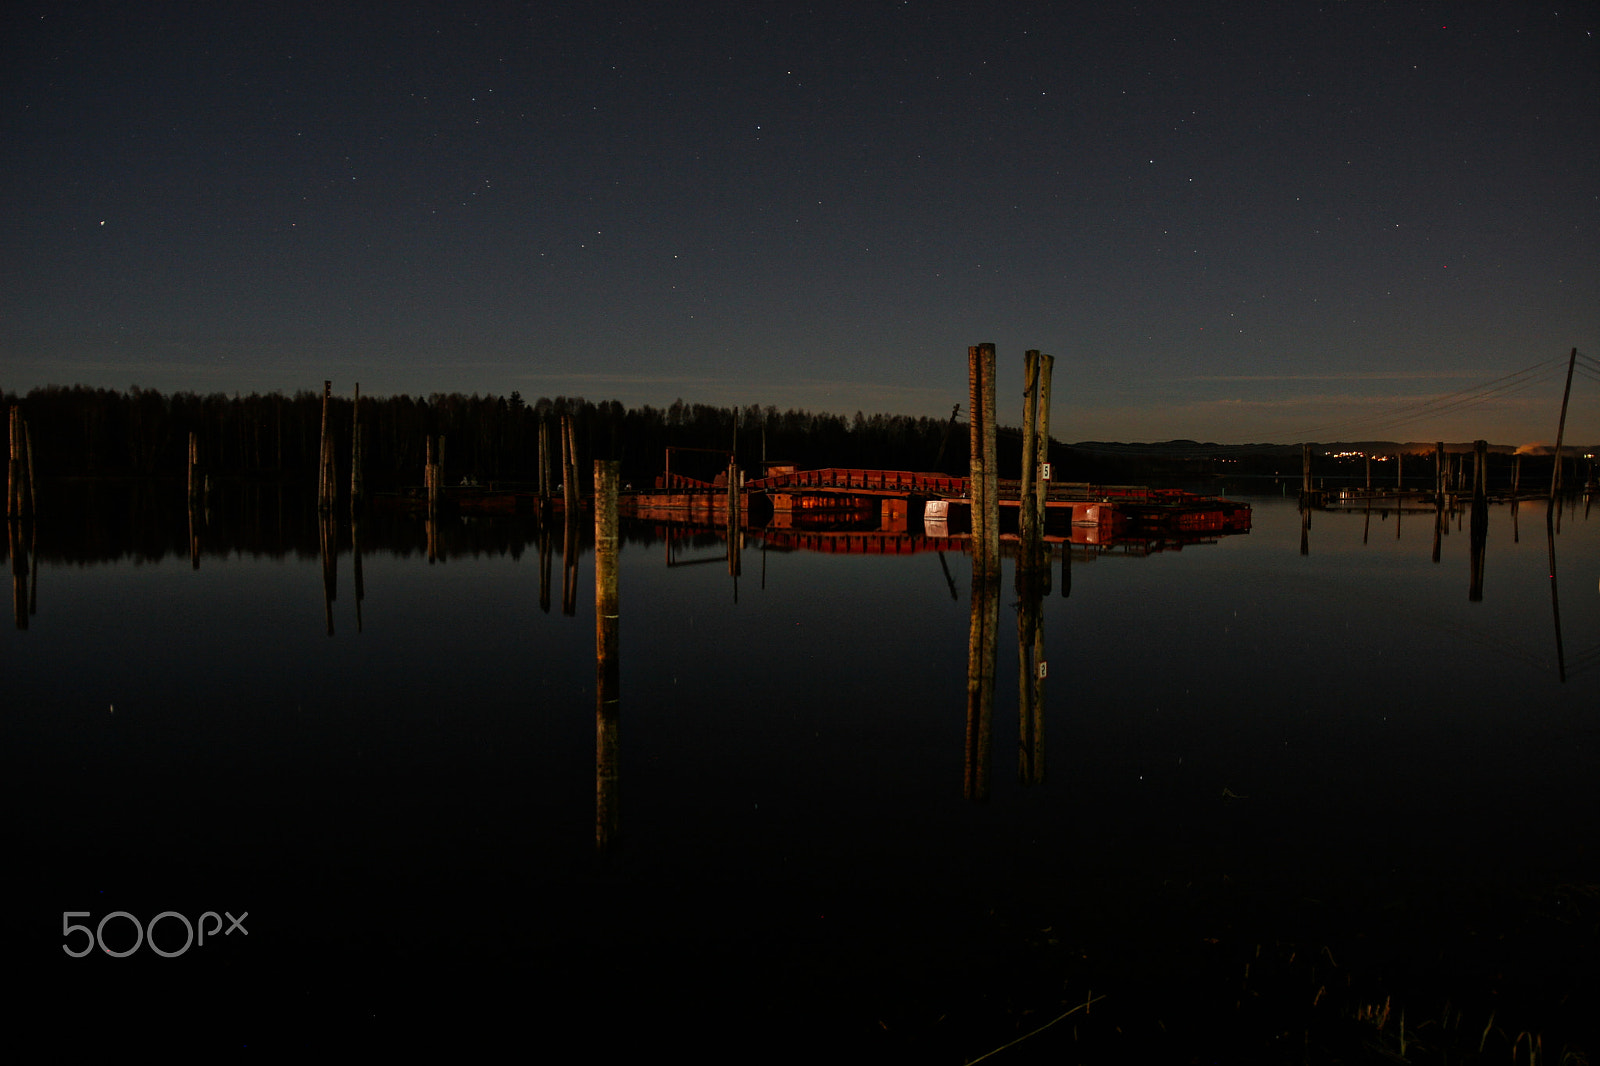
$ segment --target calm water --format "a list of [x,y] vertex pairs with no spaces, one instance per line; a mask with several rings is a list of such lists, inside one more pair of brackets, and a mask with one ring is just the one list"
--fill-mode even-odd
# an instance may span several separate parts
[[[300,1045],[510,1032],[532,1051],[577,1032],[601,1050],[648,1033],[663,1046],[700,1045],[714,1059],[746,1039],[785,1048],[806,1032],[834,1048],[877,1039],[981,969],[1019,928],[1138,945],[1175,886],[1227,886],[1272,901],[1322,900],[1356,914],[1389,907],[1470,907],[1569,880],[1596,881],[1600,515],[1567,510],[1555,539],[1555,597],[1543,505],[1490,510],[1481,598],[1473,598],[1468,520],[1452,520],[1434,562],[1433,514],[1317,513],[1303,526],[1292,498],[1253,497],[1250,534],[1148,554],[1076,549],[1065,582],[1059,547],[1043,608],[1047,674],[1043,783],[1018,781],[1016,597],[1009,559],[1003,594],[988,798],[964,797],[969,560],[935,550],[888,557],[767,548],[757,533],[732,578],[719,536],[628,528],[621,556],[621,724],[615,845],[597,849],[593,558],[585,530],[568,614],[559,531],[543,553],[533,519],[451,520],[438,531],[435,562],[420,518],[369,518],[362,527],[359,598],[348,523],[338,531],[334,598],[328,601],[314,515],[285,508],[280,496],[228,499],[200,534],[196,567],[182,511],[108,494],[44,523],[25,625],[0,637],[11,881],[19,969],[33,976],[30,1016],[112,1041]],[[136,944],[133,925],[169,911],[240,916],[173,959]],[[151,936],[168,952],[185,940],[181,921],[164,918]]]

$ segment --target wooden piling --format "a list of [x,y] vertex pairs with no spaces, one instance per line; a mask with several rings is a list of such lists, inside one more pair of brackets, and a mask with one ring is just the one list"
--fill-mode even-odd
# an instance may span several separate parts
[[24,502],[24,514],[30,518],[37,518],[37,483],[35,471],[35,453],[29,422],[24,418],[21,423],[26,464],[26,498]]
[[431,433],[425,436],[425,454],[424,487],[427,511],[430,518],[437,514],[438,504],[438,478],[435,460],[435,438]]
[[567,514],[575,515],[578,509],[578,487],[575,433],[571,417],[564,414],[561,418],[561,430],[563,450],[562,476],[563,482],[563,502]]
[[611,459],[594,461],[596,665],[596,846],[603,850],[614,842],[618,826],[619,745],[618,738],[620,700],[619,609],[617,564],[619,551],[618,492],[620,463]]
[[20,518],[21,491],[21,457],[19,453],[21,445],[19,409],[13,405],[8,408],[8,447],[6,513],[8,519]]
[[1038,386],[1039,350],[1026,350],[1024,362],[1024,402],[1018,510],[1019,553],[1017,567],[1019,582],[1023,573],[1033,568],[1032,554],[1037,501],[1035,493]]
[[351,481],[350,485],[351,505],[353,510],[364,496],[363,473],[363,441],[362,436],[359,382],[354,387],[352,418],[351,462]]
[[541,417],[538,428],[538,492],[541,506],[547,503],[551,495],[549,431],[548,419]]
[[728,484],[726,518],[726,523],[728,538],[728,552],[729,574],[736,578],[740,576],[741,564],[739,553],[741,534],[742,505],[740,472],[736,460],[731,455],[726,475]]
[[1303,502],[1308,502],[1312,493],[1312,467],[1311,458],[1312,446],[1308,443],[1302,443],[1302,481],[1301,494]]
[[1486,473],[1487,441],[1480,439],[1474,442],[1474,477],[1473,481],[1470,550],[1471,554],[1469,596],[1471,602],[1482,601],[1488,520],[1487,508]]
[[197,433],[191,431],[188,436],[187,485],[187,505],[191,511],[198,507],[201,487],[200,480]]
[[332,462],[329,411],[331,400],[331,381],[325,380],[322,402],[319,459],[318,501],[317,506],[319,511],[330,510],[333,490],[332,479]]
[[1556,505],[1560,483],[1561,465],[1561,454],[1564,436],[1564,429],[1577,351],[1575,347],[1571,350],[1558,427],[1551,482],[1547,520],[1552,521]]
[[1000,566],[995,411],[995,345],[987,343],[969,347],[970,463],[973,569],[967,700],[967,738],[965,750],[964,796],[978,802],[988,798],[988,769],[998,642],[998,622]]
[[969,347],[969,390],[971,402],[971,446],[970,481],[971,486],[974,566],[987,577],[998,580],[1000,569],[997,446],[995,416],[995,344],[986,343]]

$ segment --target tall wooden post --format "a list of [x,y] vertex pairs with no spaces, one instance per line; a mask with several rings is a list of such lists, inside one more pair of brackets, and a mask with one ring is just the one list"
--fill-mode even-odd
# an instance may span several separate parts
[[1020,582],[1024,573],[1032,570],[1034,564],[1033,553],[1036,498],[1035,494],[1038,387],[1039,350],[1026,350],[1024,365],[1024,397],[1023,430],[1018,508],[1019,551],[1016,571]]
[[969,384],[971,420],[970,492],[972,503],[973,574],[967,698],[967,739],[965,753],[964,795],[970,800],[988,799],[988,770],[997,656],[1000,560],[998,520],[998,479],[996,465],[995,390],[995,345],[987,343],[969,347]]
[[1036,412],[1037,430],[1035,437],[1034,467],[1036,472],[1035,483],[1035,532],[1031,562],[1043,584],[1042,593],[1047,594],[1050,590],[1050,561],[1044,538],[1048,515],[1047,507],[1050,482],[1053,475],[1046,472],[1049,465],[1051,387],[1054,357],[1044,353],[1039,360],[1039,401]]
[[541,504],[549,500],[550,494],[550,477],[549,470],[550,464],[549,427],[547,418],[541,418],[538,427],[538,491]]
[[27,516],[37,519],[37,484],[35,466],[35,451],[32,443],[30,426],[26,419],[21,419],[21,425],[26,462],[26,497],[24,509]]
[[1403,452],[1397,451],[1396,456],[1396,464],[1397,479],[1396,486],[1397,492],[1403,492]]
[[187,485],[187,502],[189,509],[193,510],[199,506],[201,488],[198,451],[197,432],[191,431],[188,438]]
[[325,380],[321,414],[318,493],[318,511],[326,511],[331,507],[332,491],[332,465],[329,411],[331,396],[331,381]]
[[20,518],[21,506],[21,482],[22,470],[20,450],[22,446],[19,408],[13,405],[8,408],[8,452],[7,477],[6,515],[8,519]]
[[563,500],[566,511],[569,515],[576,515],[578,508],[578,489],[576,445],[573,421],[570,416],[563,415],[561,421],[561,432],[563,440]]
[[1556,442],[1547,519],[1553,518],[1560,483],[1561,465],[1561,453],[1564,435],[1564,428],[1576,356],[1575,346],[1571,352],[1562,402]]
[[618,735],[620,700],[619,611],[617,564],[619,547],[618,496],[620,462],[597,459],[594,464],[596,663],[596,846],[603,850],[613,844],[618,828],[619,742]]
[[1302,443],[1302,486],[1301,493],[1303,502],[1308,502],[1312,492],[1311,457],[1312,446],[1308,443]]
[[362,466],[363,466],[363,447],[361,421],[359,383],[355,383],[352,417],[351,466],[351,505],[353,510],[364,494]]
[[1488,519],[1487,512],[1486,471],[1487,441],[1480,439],[1474,442],[1474,477],[1473,481],[1470,546],[1471,551],[1469,600],[1475,602],[1482,601]]
[[969,348],[969,389],[971,400],[971,446],[970,481],[972,505],[974,565],[985,575],[997,579],[1000,572],[997,448],[995,417],[995,346],[990,342]]
[[741,568],[739,555],[742,513],[742,500],[740,474],[736,460],[731,455],[726,475],[728,484],[726,507],[726,521],[728,537],[728,559],[730,576],[740,577]]

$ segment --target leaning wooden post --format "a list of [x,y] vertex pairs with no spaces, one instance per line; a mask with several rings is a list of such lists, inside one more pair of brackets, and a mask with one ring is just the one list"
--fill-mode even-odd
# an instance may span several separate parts
[[24,418],[21,423],[26,461],[26,482],[27,496],[25,502],[25,513],[30,517],[37,519],[37,483],[35,473],[35,454],[31,437],[31,429],[29,423]]
[[331,396],[331,381],[325,380],[321,416],[318,493],[318,511],[325,511],[329,508],[331,495],[329,482],[330,468],[329,408]]
[[1552,519],[1557,499],[1561,469],[1561,452],[1564,434],[1564,427],[1577,351],[1575,347],[1571,351],[1559,421],[1552,474],[1547,520]]
[[561,428],[562,432],[564,453],[563,474],[563,495],[564,507],[569,515],[576,515],[578,508],[578,490],[577,477],[578,463],[576,451],[575,431],[571,417],[563,414]]
[[594,461],[596,663],[596,846],[604,850],[614,841],[618,826],[619,749],[618,734],[620,700],[619,613],[617,566],[619,544],[618,527],[618,493],[620,462],[612,460]]

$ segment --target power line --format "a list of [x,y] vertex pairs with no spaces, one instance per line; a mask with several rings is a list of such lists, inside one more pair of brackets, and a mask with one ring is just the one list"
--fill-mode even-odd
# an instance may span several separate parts
[[1330,430],[1339,430],[1338,436],[1344,436],[1357,427],[1391,429],[1408,423],[1515,394],[1529,388],[1564,376],[1567,358],[1553,358],[1503,376],[1424,400],[1416,401],[1364,416],[1312,426],[1298,434],[1298,440],[1314,439]]

